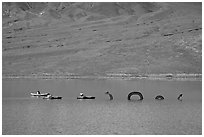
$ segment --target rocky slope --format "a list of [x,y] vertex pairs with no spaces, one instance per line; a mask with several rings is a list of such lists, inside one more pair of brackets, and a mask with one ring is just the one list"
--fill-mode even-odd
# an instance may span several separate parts
[[2,27],[2,69],[3,76],[14,76],[22,75],[26,76],[33,75],[66,75],[89,76],[106,76],[118,74],[145,75],[167,73],[178,74],[182,73],[187,74],[202,74],[202,3],[3,3],[2,8]]

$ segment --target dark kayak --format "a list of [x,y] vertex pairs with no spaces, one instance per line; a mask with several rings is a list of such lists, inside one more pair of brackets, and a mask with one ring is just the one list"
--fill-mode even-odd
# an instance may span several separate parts
[[91,96],[78,96],[77,99],[95,99],[95,97]]
[[49,97],[50,96],[42,98],[45,99],[62,99],[62,97],[58,96],[53,96]]
[[51,97],[51,99],[62,99],[62,97],[58,96],[55,96]]

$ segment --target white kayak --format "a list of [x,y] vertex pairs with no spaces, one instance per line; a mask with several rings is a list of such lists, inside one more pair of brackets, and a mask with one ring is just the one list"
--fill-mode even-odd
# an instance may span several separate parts
[[29,93],[33,96],[46,96],[50,94],[48,93],[39,93],[41,94],[37,93]]

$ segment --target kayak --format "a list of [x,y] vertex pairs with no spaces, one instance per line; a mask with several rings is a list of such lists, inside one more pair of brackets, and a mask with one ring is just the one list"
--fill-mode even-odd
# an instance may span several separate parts
[[54,96],[50,97],[45,97],[42,99],[62,99],[62,97]]
[[37,93],[29,93],[33,96],[46,96],[50,94],[48,93],[39,93],[41,94]]
[[58,96],[50,96],[52,97],[47,96],[47,97],[42,98],[45,99],[62,99],[62,97]]
[[91,96],[78,96],[77,99],[95,99],[95,97]]
[[62,97],[58,96],[52,96],[51,99],[62,99]]

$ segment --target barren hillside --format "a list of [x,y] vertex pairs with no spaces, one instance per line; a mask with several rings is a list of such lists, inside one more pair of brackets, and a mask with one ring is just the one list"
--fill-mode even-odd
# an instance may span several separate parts
[[130,74],[139,75],[162,74],[170,73],[177,74],[185,73],[186,74],[202,74],[202,3],[113,3],[3,3],[2,20],[2,69],[3,76],[22,75],[67,75],[90,76],[106,76],[112,74]]

